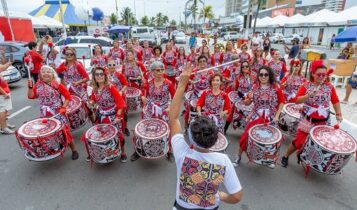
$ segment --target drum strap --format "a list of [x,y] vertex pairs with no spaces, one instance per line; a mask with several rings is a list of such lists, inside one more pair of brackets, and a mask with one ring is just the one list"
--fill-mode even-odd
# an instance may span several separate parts
[[[177,210],[206,210],[204,209],[200,209],[202,208],[197,209],[199,208],[192,209],[188,209],[181,206],[176,202],[176,201],[175,199],[174,206]],[[218,206],[212,209],[209,210],[219,210],[219,207]]]

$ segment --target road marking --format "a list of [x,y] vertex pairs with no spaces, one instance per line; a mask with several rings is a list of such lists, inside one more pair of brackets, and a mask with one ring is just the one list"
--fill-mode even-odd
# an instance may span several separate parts
[[27,106],[11,114],[8,118],[9,119],[10,119],[25,111],[30,108],[31,108],[31,106]]
[[350,126],[354,128],[357,128],[357,124],[354,123],[348,120],[344,119],[343,118],[343,122],[344,122]]

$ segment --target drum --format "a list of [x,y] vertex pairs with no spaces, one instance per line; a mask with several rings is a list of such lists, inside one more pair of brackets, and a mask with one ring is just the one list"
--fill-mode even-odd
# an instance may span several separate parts
[[197,105],[197,101],[198,100],[194,99],[190,101],[190,106],[189,119],[189,123],[196,118],[197,114],[196,103]]
[[232,91],[228,93],[228,96],[232,106],[234,104],[238,101],[239,98],[238,95],[238,92],[236,91]]
[[249,135],[248,139],[247,154],[249,159],[258,164],[264,165],[275,164],[278,158],[278,153],[280,148],[282,137],[280,130],[270,125],[259,124],[250,128],[248,135]]
[[16,132],[16,136],[21,149],[23,150],[27,159],[34,161],[45,161],[53,159],[59,156],[64,153],[67,147],[67,143],[65,135],[63,128],[63,124],[58,120],[53,118],[40,118],[24,123]]
[[168,153],[169,147],[169,128],[167,123],[162,120],[158,119],[145,119],[136,124],[135,129],[135,136],[136,140],[135,149],[139,156],[148,159],[155,159],[160,158],[164,156]]
[[208,150],[215,152],[225,152],[227,148],[229,143],[228,142],[227,138],[221,133],[219,131],[218,136],[218,137],[217,141],[214,146],[213,146]]
[[130,111],[138,111],[140,106],[141,98],[141,90],[137,88],[133,87],[128,87],[126,90],[127,106],[127,110]]
[[86,131],[85,136],[88,151],[89,155],[94,162],[103,164],[112,162],[117,159],[120,155],[121,151],[118,134],[118,131],[116,127],[110,124],[99,124],[92,127]]
[[184,103],[185,107],[189,107],[189,105],[191,100],[192,94],[193,96],[193,91],[189,91],[185,93],[185,99]]
[[87,121],[88,117],[88,115],[85,109],[85,105],[84,104],[78,96],[72,95],[72,98],[67,107],[67,111],[66,113],[69,120],[71,130],[74,130],[79,128],[85,125]]
[[321,173],[329,175],[333,175],[340,174],[343,168],[347,163],[357,149],[357,144],[354,138],[343,130],[333,128],[333,127],[325,125],[314,126],[310,131],[309,136],[300,154],[300,158],[304,166],[307,166]]
[[249,114],[253,109],[253,103],[252,103],[249,105],[248,106],[244,104],[245,103],[241,100],[240,100],[236,102],[235,105],[233,112],[233,121],[232,125],[233,129],[240,128],[238,129],[243,129],[246,127],[247,123],[246,119]]
[[145,119],[156,118],[166,121],[164,122],[168,122],[169,120],[168,116],[168,112],[164,111],[166,110],[161,110],[161,113],[155,113],[155,110],[152,105],[147,105],[143,107],[143,111],[142,118]]
[[291,136],[296,136],[297,128],[300,120],[301,114],[300,109],[301,111],[301,106],[293,103],[288,103],[284,105],[284,106],[279,119],[279,128],[288,135]]

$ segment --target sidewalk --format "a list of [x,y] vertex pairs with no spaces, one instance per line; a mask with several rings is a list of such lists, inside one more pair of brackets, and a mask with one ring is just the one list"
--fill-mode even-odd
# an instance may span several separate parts
[[[357,124],[357,106],[352,104],[357,103],[357,90],[355,89],[353,89],[351,95],[349,99],[349,103],[347,104],[341,104],[342,115],[344,119],[345,119],[355,124]],[[340,101],[342,101],[345,95],[345,88],[337,87],[339,88],[336,88]]]

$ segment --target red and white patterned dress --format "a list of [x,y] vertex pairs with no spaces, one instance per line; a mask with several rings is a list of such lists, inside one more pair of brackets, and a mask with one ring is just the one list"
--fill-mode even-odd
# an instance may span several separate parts
[[224,90],[228,93],[233,90],[233,84],[236,78],[240,73],[240,67],[238,66],[231,65],[229,66],[223,70],[222,74],[224,79],[225,79]]
[[175,88],[173,84],[167,79],[165,79],[162,84],[158,87],[155,86],[155,84],[154,80],[152,80],[145,84],[142,93],[147,99],[147,105],[143,110],[143,119],[154,118],[159,118],[167,122],[168,122],[168,114],[165,110],[169,107],[171,101],[175,93]]
[[259,68],[262,67],[262,66],[267,64],[267,62],[264,58],[260,58],[262,57],[256,59],[255,61],[253,56],[251,63],[251,67],[252,73],[253,74],[256,76],[257,76]]
[[165,65],[166,71],[166,75],[167,73],[168,78],[170,78],[170,81],[174,83],[175,81],[176,71],[175,73],[176,65],[176,59],[177,55],[175,51],[171,50],[172,51],[165,51],[162,56],[164,65]]
[[305,83],[306,81],[305,77],[301,75],[297,76],[297,77],[289,75],[286,75],[281,81],[280,83],[283,84],[285,83],[286,85],[284,89],[283,88],[284,95],[286,99],[287,102],[294,102],[296,98],[296,94],[301,85]]
[[149,64],[151,59],[153,56],[153,49],[151,48],[144,48],[142,49],[143,57],[143,61],[144,63],[148,63]]
[[238,95],[242,98],[246,97],[249,91],[251,91],[256,81],[256,78],[252,75],[245,75],[247,76],[240,74],[235,80],[234,88],[235,87],[236,87],[236,91],[238,91]]
[[121,62],[119,61],[123,61],[125,56],[125,53],[123,49],[118,47],[119,48],[112,48],[109,53],[107,57],[112,60],[115,60],[117,64],[117,65]]
[[73,64],[69,66],[66,66],[64,61],[59,67],[57,67],[56,71],[59,75],[63,75],[63,77],[62,78],[67,88],[70,92],[72,94],[74,94],[81,98],[84,102],[88,100],[87,85],[86,83],[81,83],[83,84],[75,86],[73,83],[77,82],[83,79],[85,79],[89,80],[89,76],[85,70],[83,64],[78,61]]
[[197,60],[198,56],[196,53],[192,53],[188,55],[187,55],[186,59],[188,63],[189,62],[194,66],[198,65],[197,64]]
[[269,62],[268,65],[269,66],[273,69],[275,77],[277,82],[279,82],[282,75],[286,73],[287,71],[285,63],[284,63],[281,61],[276,62],[272,60],[272,61]]
[[[195,69],[191,72],[194,73],[194,74],[190,76],[190,80],[194,81],[193,82],[193,85],[192,85],[194,93],[192,96],[196,99],[200,97],[204,90],[210,89],[210,85],[209,81],[210,77],[215,73],[211,70],[205,71],[204,72],[196,73],[195,72],[199,71],[199,69]],[[193,99],[192,97],[191,100]]]
[[95,65],[97,67],[103,67],[103,68],[107,66],[108,57],[105,55],[94,55],[92,58],[91,63]]
[[238,54],[238,59],[239,57],[240,62],[247,61],[249,61],[251,58],[250,54],[246,52],[242,52]]
[[216,95],[215,96],[212,90],[205,90],[198,100],[197,103],[196,107],[201,107],[204,112],[202,112],[202,114],[207,116],[213,120],[214,120],[219,129],[220,132],[223,132],[224,123],[224,119],[220,117],[220,113],[223,111],[228,111],[229,113],[230,107],[230,102],[228,96],[225,92],[221,91]]
[[[123,72],[129,83],[128,84],[133,87],[140,88],[141,86],[142,80],[145,79],[144,76],[147,72],[145,71],[147,71],[145,67],[141,62],[138,61],[133,64],[129,63],[124,63],[122,72]],[[136,79],[140,76],[141,76],[141,80]]]

